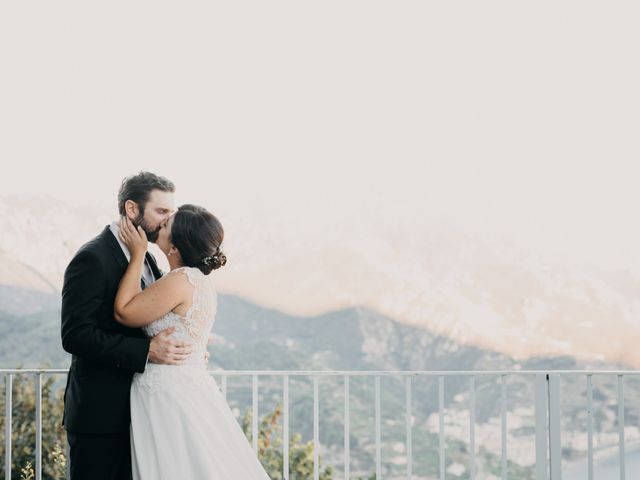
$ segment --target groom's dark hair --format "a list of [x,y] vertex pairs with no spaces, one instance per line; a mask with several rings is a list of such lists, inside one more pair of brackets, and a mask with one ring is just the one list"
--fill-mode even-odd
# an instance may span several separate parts
[[165,177],[159,176],[150,172],[142,171],[135,175],[127,177],[122,181],[118,194],[118,206],[120,215],[125,215],[125,204],[127,200],[131,200],[138,204],[140,209],[140,213],[143,214],[145,206],[149,199],[151,192],[156,189],[166,192],[175,192],[175,187],[173,183]]

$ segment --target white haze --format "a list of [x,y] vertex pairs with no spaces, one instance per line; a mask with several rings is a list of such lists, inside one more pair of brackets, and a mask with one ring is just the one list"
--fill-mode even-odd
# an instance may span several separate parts
[[[169,177],[178,185],[177,203],[201,203],[218,214],[227,228],[227,247],[236,258],[222,285],[232,291],[285,310],[306,314],[359,302],[395,313],[401,304],[410,309],[428,283],[421,284],[441,252],[453,230],[464,245],[493,245],[489,250],[505,252],[499,263],[530,257],[565,266],[581,265],[640,274],[640,229],[638,225],[640,129],[640,31],[636,25],[640,7],[636,2],[526,2],[322,1],[227,2],[203,0],[88,3],[77,0],[0,2],[0,152],[3,193],[52,196],[75,206],[99,205],[115,213],[115,193],[122,177],[145,168]],[[372,300],[373,291],[382,295],[401,278],[407,283],[406,295]],[[354,273],[372,266],[380,270],[380,276]],[[424,266],[419,276],[408,268],[411,262]]]

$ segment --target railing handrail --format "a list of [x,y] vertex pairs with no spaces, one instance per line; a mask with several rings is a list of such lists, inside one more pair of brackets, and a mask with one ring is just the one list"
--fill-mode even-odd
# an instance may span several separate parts
[[[381,371],[369,370],[255,370],[207,370],[212,374],[233,376],[242,375],[291,375],[314,376],[328,376],[343,375],[358,376],[399,375],[403,376],[414,375],[445,376],[495,375],[526,375],[547,374],[551,373],[565,375],[572,374],[581,375],[640,375],[640,370],[556,370],[552,369],[540,370],[446,370],[442,371],[424,370],[387,370]],[[0,374],[9,374],[68,373],[69,369],[38,369],[28,368],[26,369],[0,369]]]
[[[221,391],[226,401],[228,377],[252,376],[252,432],[258,432],[258,377],[282,376],[283,386],[283,478],[289,480],[289,379],[294,376],[313,377],[313,450],[314,480],[319,480],[319,454],[321,446],[319,440],[319,377],[342,376],[344,381],[345,469],[345,478],[349,478],[350,449],[349,444],[349,378],[367,376],[375,378],[375,412],[376,478],[382,478],[381,459],[381,393],[380,376],[403,376],[405,385],[405,423],[407,439],[407,478],[412,479],[412,379],[416,376],[438,377],[438,395],[439,479],[444,480],[446,467],[444,422],[445,408],[445,377],[468,377],[469,382],[470,408],[469,429],[471,450],[469,464],[471,480],[476,479],[475,430],[476,377],[487,376],[499,377],[501,390],[500,397],[501,421],[501,479],[506,480],[508,476],[507,435],[507,376],[535,376],[535,402],[536,480],[555,480],[560,478],[562,456],[560,434],[560,377],[568,375],[585,375],[587,386],[588,450],[588,479],[593,480],[594,475],[593,462],[593,375],[617,376],[618,429],[619,441],[620,480],[625,480],[625,464],[624,377],[640,375],[640,370],[457,370],[439,371],[417,370],[237,370],[207,370],[209,374],[221,376]],[[25,374],[35,376],[36,449],[35,454],[35,480],[42,480],[42,380],[44,375],[55,374],[68,374],[69,369],[39,368],[19,368],[15,369],[0,369],[0,373],[5,377],[5,476],[11,478],[12,398],[13,376]],[[252,434],[253,450],[257,451],[257,435]]]

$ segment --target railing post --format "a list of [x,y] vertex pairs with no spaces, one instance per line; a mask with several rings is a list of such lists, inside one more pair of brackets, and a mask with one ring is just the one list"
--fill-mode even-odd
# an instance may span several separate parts
[[620,480],[625,480],[626,478],[625,444],[625,440],[624,431],[625,427],[624,404],[623,375],[619,374],[617,378],[618,380],[618,418],[619,440],[619,457],[620,471],[619,469],[620,477],[619,475]]
[[547,375],[543,374],[535,374],[535,435],[536,457],[536,480],[548,480],[549,476],[548,449],[548,384]]
[[438,378],[438,387],[439,421],[439,480],[445,480],[445,449],[444,426],[444,376],[440,375]]
[[476,411],[475,377],[471,375],[469,389],[470,425],[470,480],[476,480],[476,458],[475,435]]
[[501,476],[502,480],[508,480],[507,445],[507,398],[506,377],[504,374],[500,376],[501,390],[501,462]]
[[314,480],[319,480],[319,452],[320,448],[319,433],[319,384],[318,386],[319,379],[317,375],[313,375],[313,380],[313,461],[314,467],[313,476]]
[[227,377],[226,375],[222,375],[221,382],[221,388],[222,394],[226,402],[227,400]]
[[349,376],[344,374],[344,445],[344,479],[350,479],[350,438],[349,395]]
[[559,374],[548,374],[549,386],[549,435],[550,457],[550,480],[561,480],[561,436],[560,431],[561,427],[560,420],[560,378]]
[[258,454],[258,438],[259,434],[258,423],[258,377],[255,373],[252,376],[252,447],[255,453]]
[[405,379],[405,403],[406,401],[405,410],[406,443],[407,463],[406,476],[407,480],[412,480],[413,475],[412,470],[413,457],[412,450],[412,378],[409,374]]
[[13,375],[10,373],[5,375],[5,479],[11,479],[12,452],[12,393]]
[[70,446],[68,438],[65,429],[65,435],[66,443],[65,447],[66,463],[66,478],[69,479],[71,478],[71,471],[70,467],[71,463],[70,458]]
[[587,480],[594,480],[593,457],[593,392],[592,375],[588,373],[587,378],[587,424],[588,446],[588,476]]
[[284,374],[283,379],[283,480],[289,480],[289,376]]
[[381,468],[381,423],[380,400],[380,376],[376,376],[374,379],[374,411],[375,433],[375,437],[376,475],[376,479],[380,479],[382,477]]
[[35,379],[35,404],[36,426],[35,446],[36,450],[35,467],[35,480],[42,480],[42,373],[38,372]]

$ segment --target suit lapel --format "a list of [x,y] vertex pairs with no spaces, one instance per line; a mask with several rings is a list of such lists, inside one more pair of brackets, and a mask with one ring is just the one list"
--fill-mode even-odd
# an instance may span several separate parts
[[127,270],[126,269],[129,263],[117,240],[111,231],[109,226],[106,226],[102,233],[102,236],[107,244],[110,248],[117,262],[123,270]]
[[[124,271],[127,268],[129,263],[120,245],[108,226],[106,226],[101,235],[111,250],[117,262]],[[162,274],[153,255],[147,251],[146,255],[146,259],[151,269],[155,280],[161,279]]]

